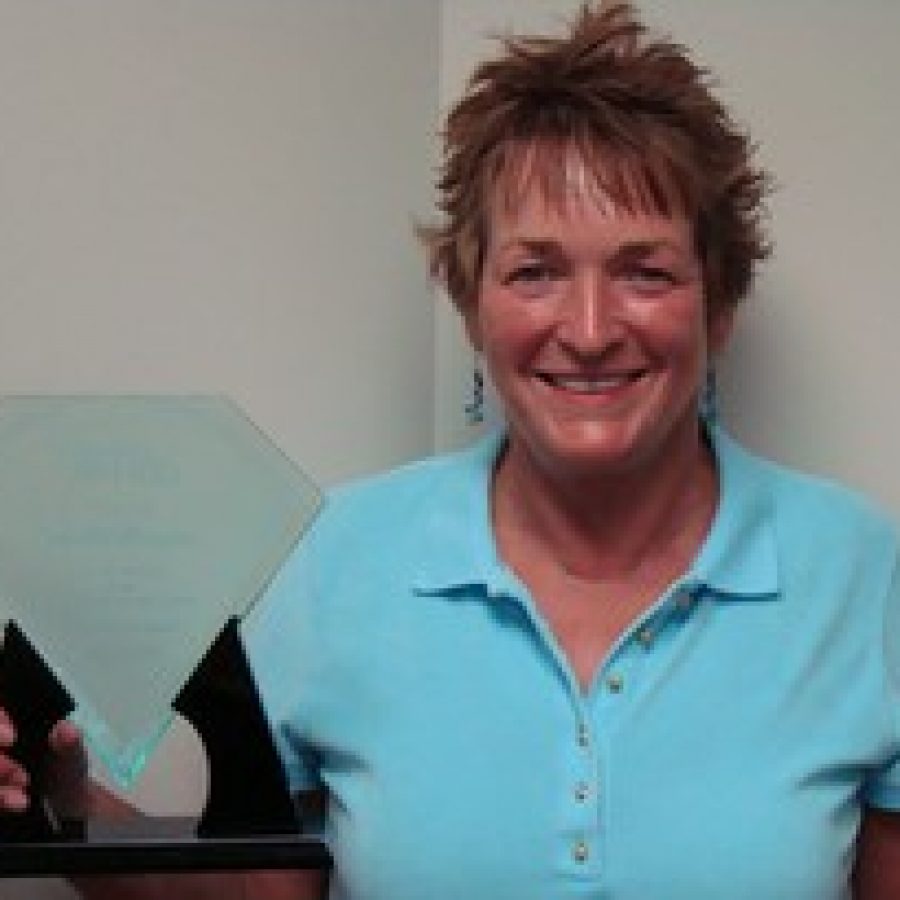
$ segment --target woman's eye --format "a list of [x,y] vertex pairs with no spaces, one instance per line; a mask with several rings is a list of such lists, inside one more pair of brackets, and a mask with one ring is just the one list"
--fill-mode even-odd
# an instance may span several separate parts
[[626,279],[639,291],[650,293],[660,292],[669,289],[677,283],[677,278],[669,269],[655,266],[639,266],[629,270],[625,273]]
[[505,280],[507,284],[513,284],[517,283],[526,284],[532,284],[551,281],[556,273],[550,266],[542,263],[528,263],[514,268],[507,276]]
[[522,264],[511,268],[502,280],[503,285],[520,296],[527,299],[545,298],[555,294],[565,275],[564,269],[557,265],[536,261]]

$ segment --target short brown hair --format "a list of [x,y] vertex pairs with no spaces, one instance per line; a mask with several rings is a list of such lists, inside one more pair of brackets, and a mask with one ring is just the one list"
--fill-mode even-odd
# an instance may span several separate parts
[[476,295],[488,234],[488,205],[495,189],[514,170],[521,172],[537,150],[542,188],[558,201],[567,157],[575,149],[599,185],[617,205],[671,213],[673,207],[683,211],[694,224],[709,310],[735,305],[749,291],[756,263],[770,252],[762,228],[763,202],[771,183],[767,175],[752,164],[753,146],[712,92],[707,71],[693,63],[685,48],[666,39],[651,38],[628,2],[602,10],[585,3],[562,37],[508,35],[502,38],[502,54],[477,66],[461,99],[451,109],[446,117],[438,206],[445,215],[444,223],[418,229],[428,251],[430,275],[442,282],[459,308],[464,310]]

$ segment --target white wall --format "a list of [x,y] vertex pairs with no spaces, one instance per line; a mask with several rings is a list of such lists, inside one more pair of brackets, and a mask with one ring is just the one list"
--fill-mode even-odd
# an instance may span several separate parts
[[[428,212],[438,83],[439,0],[0,0],[0,393],[104,391],[221,391],[229,394],[319,481],[330,482],[424,454],[432,447],[433,303],[411,223]],[[204,787],[190,736],[176,730],[139,793],[144,805],[178,810],[197,803]],[[0,881],[0,899],[46,900],[69,893],[54,883]]]
[[[823,0],[731,0],[644,0],[638,4],[648,19],[685,43],[718,75],[723,93],[761,145],[761,157],[781,184],[772,206],[776,252],[742,314],[732,348],[722,366],[723,419],[750,445],[790,463],[842,478],[874,495],[900,517],[900,426],[894,384],[900,372],[895,346],[900,327],[900,305],[897,301],[896,257],[900,239],[900,181],[895,172],[900,153],[900,118],[897,114],[896,85],[900,83],[900,5],[892,0],[862,0],[854,5]],[[520,31],[547,27],[576,10],[577,0],[445,0],[442,9],[443,63],[441,93],[443,104],[456,94],[473,61],[490,47],[479,35],[511,26]],[[452,446],[472,436],[460,412],[470,383],[470,353],[458,340],[456,323],[448,313],[439,316],[435,430],[438,446]]]

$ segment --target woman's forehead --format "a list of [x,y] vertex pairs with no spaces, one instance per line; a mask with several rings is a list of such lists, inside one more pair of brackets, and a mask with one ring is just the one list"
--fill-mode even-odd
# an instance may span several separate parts
[[574,196],[562,206],[551,206],[538,194],[533,194],[513,210],[495,209],[491,217],[486,249],[489,254],[517,252],[587,256],[593,259],[624,251],[648,253],[660,251],[673,252],[688,259],[696,251],[692,223],[681,215],[668,215],[624,209],[604,200],[598,202],[592,197]]
[[513,216],[539,198],[549,209],[561,212],[574,201],[586,202],[611,214],[646,214],[677,218],[685,218],[685,210],[669,174],[655,171],[648,160],[639,159],[600,143],[582,145],[574,142],[533,141],[526,144],[510,143],[501,154],[489,190],[487,207],[492,215]]

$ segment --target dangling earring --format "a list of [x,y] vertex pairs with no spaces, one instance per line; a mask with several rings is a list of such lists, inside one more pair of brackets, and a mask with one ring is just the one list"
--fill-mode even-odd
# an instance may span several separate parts
[[699,414],[702,420],[708,425],[713,426],[718,420],[718,407],[717,386],[715,369],[711,366],[707,368],[704,382],[701,388],[699,402]]
[[466,421],[469,426],[475,426],[483,423],[485,415],[485,402],[484,379],[480,356],[476,351],[473,358],[472,381],[470,400],[464,405],[464,410]]

